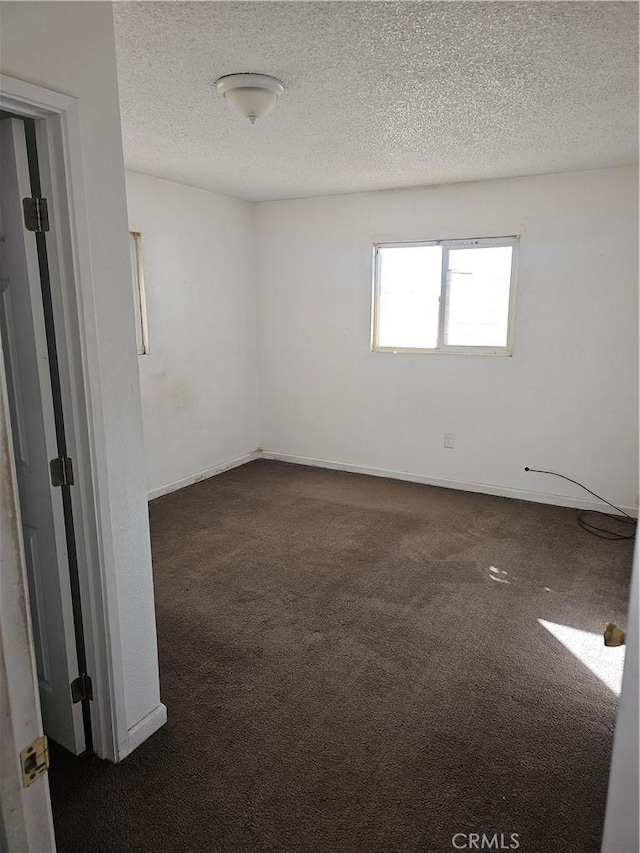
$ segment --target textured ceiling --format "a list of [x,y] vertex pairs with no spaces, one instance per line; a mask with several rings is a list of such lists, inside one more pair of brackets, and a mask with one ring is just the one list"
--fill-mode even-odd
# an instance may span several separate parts
[[[125,162],[130,169],[251,200],[260,200],[434,184],[614,166],[638,162],[638,4],[634,2],[363,2],[117,2],[114,9]],[[218,76],[243,71],[261,72],[281,78],[287,90],[271,114],[252,125],[229,110],[211,85]]]

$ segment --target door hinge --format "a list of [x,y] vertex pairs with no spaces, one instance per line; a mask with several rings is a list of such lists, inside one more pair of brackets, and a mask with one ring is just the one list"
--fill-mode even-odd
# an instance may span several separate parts
[[75,703],[86,700],[93,701],[92,682],[90,677],[86,674],[82,674],[71,682],[71,686],[72,702]]
[[53,486],[69,486],[74,484],[73,469],[72,459],[63,455],[50,461],[51,482]]
[[38,778],[45,773],[49,766],[49,752],[47,736],[45,735],[37,738],[26,748],[21,751],[20,756],[20,761],[22,773],[22,779],[23,787],[28,787]]
[[33,197],[35,198],[24,198],[23,202],[24,220],[26,229],[33,232],[45,232],[49,231],[49,222],[47,200],[44,198]]

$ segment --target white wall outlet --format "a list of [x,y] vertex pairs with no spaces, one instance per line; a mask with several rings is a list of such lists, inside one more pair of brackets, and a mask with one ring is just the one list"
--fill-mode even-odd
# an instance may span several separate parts
[[452,433],[444,433],[444,447],[448,449],[454,449],[455,445],[455,435]]

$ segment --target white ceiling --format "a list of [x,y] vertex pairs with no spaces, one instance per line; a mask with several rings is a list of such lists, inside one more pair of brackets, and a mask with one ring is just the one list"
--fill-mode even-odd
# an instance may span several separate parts
[[[638,3],[630,2],[362,2],[117,2],[114,9],[125,162],[130,169],[250,200],[260,200],[425,185],[631,164],[638,160]],[[214,92],[212,81],[223,75],[248,70],[280,77],[287,89],[273,112],[253,125],[231,112]]]

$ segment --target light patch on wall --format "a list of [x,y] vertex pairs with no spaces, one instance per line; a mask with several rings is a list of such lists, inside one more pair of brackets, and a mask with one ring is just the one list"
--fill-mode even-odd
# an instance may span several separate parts
[[615,694],[619,696],[621,691],[625,652],[624,646],[616,647],[604,647],[603,635],[574,628],[569,626],[538,619],[539,623],[547,630],[603,683]]

